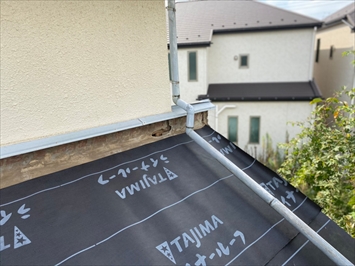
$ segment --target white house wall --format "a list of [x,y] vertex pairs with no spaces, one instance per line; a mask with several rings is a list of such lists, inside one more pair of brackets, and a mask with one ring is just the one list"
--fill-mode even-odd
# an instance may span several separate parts
[[[343,86],[347,86],[347,88],[352,88],[354,80],[354,69],[350,62],[354,60],[354,56],[342,57],[342,52],[347,51],[354,50],[355,32],[351,33],[350,27],[344,24],[340,24],[335,26],[319,30],[316,36],[316,46],[317,44],[317,39],[320,39],[319,61],[314,63],[314,73],[315,79],[324,97],[331,97],[335,91],[339,91]],[[330,59],[330,49],[333,45],[333,57]],[[345,100],[348,97],[344,97]]]
[[218,131],[228,139],[228,117],[233,116],[238,118],[238,146],[243,149],[245,149],[249,143],[250,117],[260,117],[260,141],[259,145],[255,144],[251,144],[252,147],[256,146],[259,153],[262,151],[262,138],[269,134],[271,137],[275,148],[277,143],[284,143],[286,140],[286,131],[289,135],[289,139],[290,139],[300,132],[300,128],[296,126],[287,123],[289,122],[305,121],[309,117],[314,106],[309,104],[309,102],[298,102],[293,102],[213,102],[218,107],[214,110],[209,111],[208,121],[212,128],[215,128],[215,111],[220,110],[227,105],[235,105],[235,108],[227,108],[219,114],[218,121]]
[[[216,83],[269,82],[306,81],[310,80],[310,62],[313,51],[313,29],[299,29],[295,30],[286,30],[255,32],[220,34],[214,34],[212,41],[213,43],[208,50],[208,83]],[[248,68],[239,69],[239,59],[234,61],[234,57],[242,54],[248,54],[250,63]]]
[[[207,70],[208,66],[207,57],[207,48],[203,47],[204,48],[198,47],[200,48],[179,48],[178,51],[179,75],[180,81],[180,94],[182,99],[188,102],[192,102],[196,101],[198,95],[207,93]],[[197,52],[197,81],[188,81],[188,52]]]
[[1,146],[100,126],[137,118],[171,111],[171,93],[169,89],[168,61],[166,54],[166,27],[164,1],[56,1],[1,1]]

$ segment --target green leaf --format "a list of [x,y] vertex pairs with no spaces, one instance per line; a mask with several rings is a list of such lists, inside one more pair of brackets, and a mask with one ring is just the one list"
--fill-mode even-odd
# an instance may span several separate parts
[[[340,226],[355,238],[355,221],[349,213],[354,212],[355,208],[354,192],[355,190],[355,155],[354,151],[355,143],[355,104],[350,104],[351,99],[355,99],[355,89],[343,89],[333,97],[323,100],[319,98],[314,99],[311,104],[319,103],[314,110],[311,117],[305,123],[296,123],[295,125],[299,127],[301,132],[287,143],[280,145],[286,157],[278,171],[281,175],[304,193],[322,207],[324,212],[328,215]],[[339,100],[343,94],[347,94],[350,98],[349,105]]]
[[315,98],[310,102],[310,104],[314,104],[324,101],[320,98]]

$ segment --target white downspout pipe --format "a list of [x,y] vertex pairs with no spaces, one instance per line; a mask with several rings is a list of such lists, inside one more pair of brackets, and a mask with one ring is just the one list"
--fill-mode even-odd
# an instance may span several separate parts
[[312,35],[311,45],[310,52],[310,58],[309,71],[309,75],[308,80],[311,81],[313,80],[314,61],[314,53],[315,55],[314,48],[315,40],[317,27],[314,27],[314,29]]
[[175,7],[175,0],[168,0],[168,8],[167,6],[169,20],[170,60],[172,76],[172,87],[173,93],[172,97],[175,104],[187,111],[186,134],[192,138],[197,144],[229,170],[255,193],[267,203],[303,234],[327,256],[334,262],[339,265],[353,265],[352,263],[320,236],[297,216],[278,200],[265,190],[255,181],[218,151],[193,130],[194,124],[194,110],[191,105],[180,99],[177,47]]
[[236,108],[236,106],[234,105],[225,105],[219,110],[218,104],[217,106],[216,104],[215,117],[215,131],[218,131],[218,126],[219,120],[218,122],[219,115],[221,112],[228,108]]
[[171,76],[172,90],[173,94],[172,95],[172,99],[175,104],[179,106],[183,109],[187,111],[187,115],[186,128],[189,129],[193,129],[194,125],[194,110],[193,106],[184,101],[180,99],[179,77],[178,66],[178,56],[177,41],[176,32],[175,1],[169,0],[167,10],[168,10],[169,26],[169,42],[170,54]]

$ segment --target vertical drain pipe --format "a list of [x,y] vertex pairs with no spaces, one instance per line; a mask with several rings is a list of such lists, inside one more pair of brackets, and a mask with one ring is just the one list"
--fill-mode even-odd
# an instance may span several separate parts
[[193,106],[184,101],[180,99],[179,77],[178,64],[178,57],[176,29],[175,5],[175,1],[169,0],[167,10],[168,10],[169,26],[169,35],[170,61],[171,66],[170,68],[171,72],[172,94],[172,99],[174,103],[183,109],[187,111],[187,115],[186,128],[193,130],[194,124],[194,110]]
[[194,124],[194,111],[193,106],[180,99],[179,77],[178,68],[178,57],[176,29],[175,4],[175,0],[168,0],[168,8],[167,6],[169,22],[169,39],[172,88],[173,92],[172,99],[175,104],[187,111],[186,132],[197,144],[229,170],[255,193],[267,203],[290,223],[297,229],[335,263],[338,265],[353,265],[352,263],[320,236],[297,216],[284,205],[265,190],[256,182],[228,159],[207,142],[193,130]]

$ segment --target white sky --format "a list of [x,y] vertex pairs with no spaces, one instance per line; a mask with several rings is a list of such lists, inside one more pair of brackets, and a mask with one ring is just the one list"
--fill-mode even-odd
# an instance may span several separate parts
[[257,0],[262,2],[285,9],[302,14],[308,16],[321,20],[327,16],[335,12],[349,4],[354,2],[354,0]]

